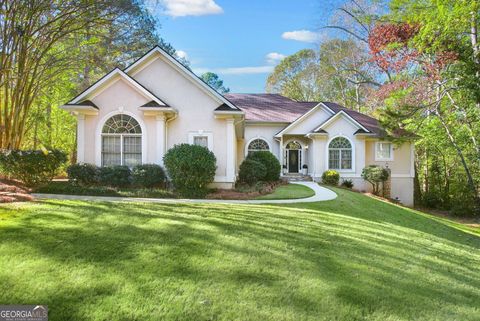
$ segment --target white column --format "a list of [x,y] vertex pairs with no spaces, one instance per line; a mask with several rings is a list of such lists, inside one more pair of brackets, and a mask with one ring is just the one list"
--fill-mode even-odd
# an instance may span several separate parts
[[162,166],[163,166],[163,156],[165,155],[166,145],[166,117],[163,115],[157,115],[156,118],[156,132],[157,130],[156,139],[156,163]]
[[77,114],[77,163],[84,163],[85,161],[85,115],[83,114]]
[[235,132],[234,119],[226,119],[227,131],[227,152],[226,169],[226,173],[227,181],[234,182],[235,178]]
[[355,165],[355,174],[360,175],[363,169],[366,165],[365,160],[366,162],[366,142],[364,137],[357,137],[355,140],[356,146],[355,151],[355,155],[352,155],[352,160],[354,157]]
[[279,161],[281,165],[281,176],[285,175],[284,174],[284,167],[283,169],[284,163],[284,158],[283,141],[283,134],[280,139],[279,154]]

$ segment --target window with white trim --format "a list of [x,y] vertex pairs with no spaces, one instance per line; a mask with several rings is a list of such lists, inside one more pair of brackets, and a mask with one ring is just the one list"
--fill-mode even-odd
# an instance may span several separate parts
[[209,150],[213,151],[213,134],[210,132],[199,131],[197,132],[190,132],[188,135],[188,143],[192,145],[197,145],[208,148]]
[[247,149],[247,153],[250,154],[254,152],[261,151],[270,151],[270,148],[268,143],[264,140],[260,138],[259,138],[252,140],[249,144]]
[[375,155],[375,160],[378,161],[392,161],[393,159],[393,144],[388,142],[376,142]]
[[329,150],[329,169],[342,170],[352,170],[352,146],[349,140],[343,137],[337,137],[330,142],[328,150]]
[[123,114],[119,114],[113,116],[106,121],[102,129],[102,142],[101,146],[102,166],[123,165],[131,167],[142,163],[142,133],[140,125],[133,117]]
[[199,136],[194,136],[193,140],[193,144],[208,148],[208,136],[203,136],[197,135]]

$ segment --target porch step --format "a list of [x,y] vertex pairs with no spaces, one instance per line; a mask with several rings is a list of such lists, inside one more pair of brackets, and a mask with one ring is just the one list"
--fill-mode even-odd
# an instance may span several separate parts
[[282,176],[282,179],[289,182],[296,181],[313,181],[312,177],[310,175],[294,174],[286,174]]

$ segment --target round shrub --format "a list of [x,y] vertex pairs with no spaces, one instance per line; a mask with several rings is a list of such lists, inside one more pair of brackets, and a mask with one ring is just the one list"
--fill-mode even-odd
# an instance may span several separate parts
[[131,184],[131,172],[128,166],[122,166],[119,165],[115,166],[109,166],[100,168],[99,175],[99,180],[101,185],[108,186],[119,187],[123,187],[127,186]]
[[239,168],[239,178],[240,182],[246,183],[252,185],[264,179],[266,175],[266,168],[261,162],[248,158],[246,158],[241,164]]
[[164,183],[165,179],[165,175],[164,171],[161,166],[154,164],[141,164],[143,165],[138,165],[133,168],[131,173],[132,177],[132,181],[133,185],[137,186],[150,188],[153,187],[160,186]]
[[208,185],[213,182],[216,169],[216,160],[215,155],[211,151],[204,147],[196,145],[184,144],[179,144],[168,150],[164,157],[164,163],[170,179],[174,187],[181,196],[191,198],[204,198],[208,193]]
[[98,183],[98,179],[99,169],[97,166],[90,164],[85,163],[81,164],[75,164],[71,165],[67,168],[67,172],[69,180],[72,183],[84,186],[90,186]]
[[67,157],[64,152],[57,150],[5,150],[0,152],[0,169],[4,174],[21,181],[27,186],[32,187],[42,186],[52,180],[58,172],[61,166],[67,161]]
[[334,170],[326,170],[322,175],[322,182],[325,184],[334,186],[338,186],[340,178],[340,176],[338,172]]
[[257,151],[249,154],[247,158],[253,160],[257,161],[263,164],[266,169],[266,173],[263,179],[268,182],[278,181],[280,178],[281,165],[277,158],[269,151]]

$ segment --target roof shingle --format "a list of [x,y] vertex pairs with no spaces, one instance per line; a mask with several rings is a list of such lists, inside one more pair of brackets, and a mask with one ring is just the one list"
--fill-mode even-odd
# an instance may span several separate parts
[[[244,118],[248,121],[273,122],[280,122],[289,123],[293,122],[321,102],[303,102],[293,100],[278,94],[226,94],[225,97],[246,113]],[[332,102],[322,102],[326,106],[332,110],[336,114],[341,111],[343,111],[373,134],[380,137],[386,136],[386,132],[382,127],[377,119],[350,109]],[[412,135],[402,130],[393,134],[396,136]]]

